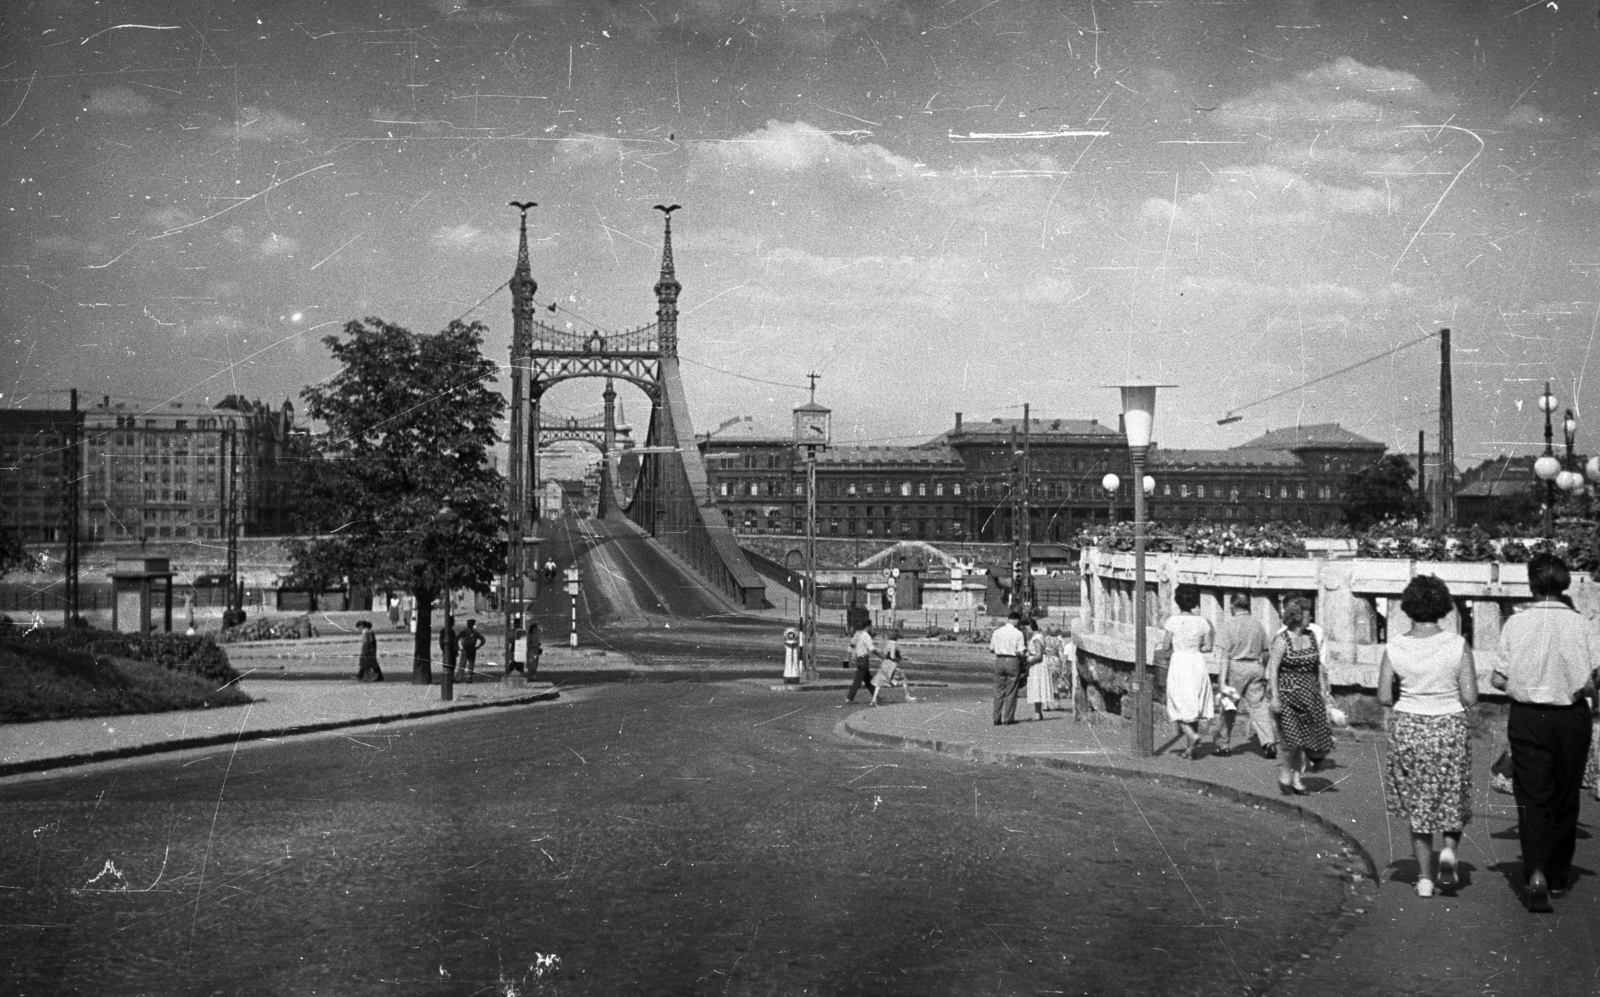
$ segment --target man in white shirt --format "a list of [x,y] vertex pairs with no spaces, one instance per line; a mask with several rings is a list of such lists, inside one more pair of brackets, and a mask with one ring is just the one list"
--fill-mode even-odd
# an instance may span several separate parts
[[1570,572],[1563,559],[1543,552],[1528,561],[1528,585],[1536,601],[1520,610],[1502,625],[1499,658],[1490,682],[1512,700],[1507,724],[1526,891],[1523,897],[1529,912],[1551,912],[1550,898],[1563,896],[1571,884],[1583,776],[1592,737],[1590,714],[1584,695],[1593,692],[1600,671],[1600,634],[1561,597],[1570,584]]
[[995,656],[995,689],[993,709],[993,725],[1015,724],[1015,712],[1020,680],[1020,655],[1026,653],[1027,642],[1018,625],[1022,615],[1014,610],[1009,614],[1007,622],[995,630],[991,638],[991,649]]
[[861,622],[851,638],[850,649],[851,662],[855,669],[855,674],[847,696],[847,703],[853,703],[856,693],[864,686],[869,690],[876,691],[870,672],[870,661],[872,656],[878,653],[875,649],[871,626],[865,622]]

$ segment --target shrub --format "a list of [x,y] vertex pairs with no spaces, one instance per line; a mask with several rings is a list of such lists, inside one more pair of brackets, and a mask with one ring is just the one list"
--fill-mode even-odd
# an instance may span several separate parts
[[172,669],[156,662],[104,657],[85,648],[36,641],[27,644],[8,642],[0,646],[0,721],[11,722],[138,713],[244,704],[251,701],[234,683],[221,687],[196,673]]
[[219,643],[230,643],[267,640],[302,639],[317,636],[316,631],[307,615],[285,620],[260,619],[241,625],[225,629],[216,637]]
[[166,633],[119,633],[97,630],[81,626],[67,627],[37,627],[13,632],[0,638],[0,642],[18,649],[36,653],[45,648],[84,651],[96,656],[113,656],[157,664],[173,671],[192,674],[218,686],[239,678],[237,673],[230,665],[225,651],[208,637]]

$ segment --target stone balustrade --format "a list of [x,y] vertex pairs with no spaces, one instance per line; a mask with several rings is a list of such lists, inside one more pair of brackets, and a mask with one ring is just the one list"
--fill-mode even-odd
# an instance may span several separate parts
[[[1162,641],[1161,625],[1174,610],[1173,591],[1178,584],[1194,584],[1202,594],[1199,612],[1218,625],[1228,612],[1228,599],[1240,591],[1251,597],[1252,612],[1271,636],[1280,626],[1279,611],[1287,598],[1306,595],[1315,603],[1314,620],[1326,631],[1330,679],[1333,685],[1374,689],[1388,632],[1403,633],[1409,624],[1400,608],[1400,595],[1412,576],[1431,573],[1447,583],[1456,608],[1440,625],[1465,636],[1472,647],[1481,691],[1492,694],[1488,678],[1499,660],[1497,650],[1502,621],[1530,598],[1525,565],[1342,558],[1281,559],[1154,553],[1146,556],[1147,647],[1152,657]],[[1120,694],[1119,673],[1130,673],[1134,662],[1134,555],[1086,547],[1080,555],[1082,602],[1074,634],[1084,667],[1092,681]],[[1600,588],[1589,574],[1575,572],[1569,594],[1578,610],[1591,621],[1600,616]]]

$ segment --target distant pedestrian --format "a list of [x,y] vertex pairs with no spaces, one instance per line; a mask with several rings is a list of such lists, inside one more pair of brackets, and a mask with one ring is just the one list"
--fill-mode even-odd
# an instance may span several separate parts
[[993,725],[1014,724],[1020,677],[1021,660],[1027,651],[1027,641],[1020,629],[1021,613],[1013,610],[1008,616],[1007,622],[995,630],[991,637],[991,650],[995,656],[995,687],[993,707]]
[[[1467,709],[1477,701],[1477,681],[1472,654],[1462,635],[1443,630],[1438,623],[1454,609],[1446,583],[1431,574],[1412,577],[1402,594],[1401,611],[1412,622],[1407,634],[1390,636],[1378,675],[1377,698],[1381,705],[1394,707],[1389,722],[1389,751],[1384,773],[1388,815],[1409,822],[1414,853],[1420,868],[1415,890],[1420,897],[1433,897],[1435,884],[1451,890],[1457,882],[1456,855],[1464,825],[1470,820],[1472,775]],[[1436,876],[1433,871],[1433,833],[1443,837]]]
[[1057,701],[1051,669],[1047,663],[1046,640],[1041,634],[1036,621],[1030,618],[1022,621],[1022,629],[1027,640],[1026,661],[1026,673],[1022,680],[1025,687],[1026,701],[1033,706],[1036,720],[1043,721],[1043,710],[1057,708]]
[[864,621],[860,621],[852,637],[849,651],[851,663],[855,670],[852,683],[847,694],[847,702],[853,703],[855,696],[860,688],[864,687],[875,691],[876,687],[871,678],[870,667],[871,657],[877,653],[874,645],[871,627]]
[[910,693],[909,679],[903,668],[901,651],[898,647],[902,632],[897,629],[891,629],[882,652],[882,662],[875,677],[871,705],[877,705],[881,692],[898,684],[904,689],[907,703],[917,701]]
[[441,663],[446,670],[453,670],[457,660],[459,633],[455,630],[453,617],[447,613],[445,617],[445,623],[440,629],[438,641],[441,652]]
[[1264,627],[1252,616],[1250,596],[1244,593],[1235,593],[1230,600],[1230,616],[1223,623],[1216,634],[1215,655],[1219,665],[1218,690],[1222,705],[1221,728],[1223,744],[1216,749],[1217,755],[1231,755],[1235,719],[1242,704],[1264,756],[1270,760],[1276,757],[1277,731],[1267,702],[1266,659],[1267,638]]
[[389,602],[388,611],[389,619],[393,627],[397,628],[401,627],[400,600],[396,597],[391,597]]
[[531,622],[527,630],[526,659],[526,674],[530,680],[536,675],[542,654],[541,634],[539,625],[535,622]]
[[476,619],[468,619],[465,628],[458,637],[459,664],[466,670],[466,683],[471,684],[475,676],[476,653],[487,641],[482,631],[476,629]]
[[1535,913],[1552,911],[1550,898],[1563,896],[1571,886],[1582,782],[1593,735],[1590,712],[1583,695],[1594,690],[1600,671],[1600,634],[1561,597],[1571,583],[1567,563],[1553,554],[1540,553],[1527,563],[1528,586],[1536,600],[1504,622],[1498,647],[1500,660],[1490,682],[1512,700],[1507,725],[1513,771],[1513,791],[1518,809],[1527,908]]
[[1200,602],[1200,590],[1194,585],[1179,585],[1174,594],[1174,601],[1179,611],[1168,618],[1163,626],[1165,633],[1164,644],[1171,649],[1166,688],[1166,707],[1169,720],[1177,724],[1187,743],[1181,754],[1185,759],[1194,760],[1198,748],[1200,721],[1210,719],[1215,712],[1210,677],[1205,657],[1213,647],[1213,630],[1209,621],[1195,612]]
[[356,623],[361,642],[359,651],[357,680],[361,682],[382,682],[384,677],[379,666],[376,637],[371,623],[365,619]]
[[1268,680],[1271,709],[1276,718],[1279,738],[1279,790],[1282,795],[1304,795],[1307,791],[1301,780],[1302,753],[1324,756],[1334,748],[1325,689],[1326,673],[1321,664],[1319,641],[1309,627],[1309,614],[1302,599],[1290,599],[1283,609],[1284,629],[1274,638],[1268,663]]

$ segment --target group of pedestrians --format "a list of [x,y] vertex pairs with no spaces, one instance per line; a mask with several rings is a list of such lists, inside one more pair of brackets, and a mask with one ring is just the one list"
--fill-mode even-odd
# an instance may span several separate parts
[[[1572,577],[1563,559],[1546,552],[1528,561],[1528,585],[1534,600],[1503,622],[1491,684],[1511,700],[1506,729],[1523,862],[1524,902],[1530,911],[1545,912],[1570,888],[1582,788],[1588,787],[1600,798],[1600,735],[1596,734],[1600,676],[1600,632],[1580,615],[1565,594]],[[1199,589],[1181,584],[1173,596],[1178,611],[1163,624],[1171,657],[1167,680],[1166,712],[1185,740],[1184,757],[1196,758],[1202,724],[1221,712],[1216,755],[1231,755],[1235,717],[1242,707],[1263,754],[1277,760],[1279,791],[1285,795],[1305,794],[1301,774],[1326,764],[1338,711],[1331,703],[1325,633],[1310,620],[1311,601],[1293,597],[1282,606],[1282,627],[1269,641],[1245,594],[1232,596],[1229,617],[1216,629],[1198,612]],[[1428,898],[1459,883],[1457,848],[1471,815],[1472,775],[1469,712],[1478,699],[1478,674],[1466,638],[1441,626],[1455,606],[1445,582],[1426,574],[1412,578],[1401,595],[1400,609],[1408,625],[1385,642],[1376,698],[1387,710],[1388,749],[1383,775],[1387,814],[1409,825],[1418,872],[1416,893]]]
[[[881,649],[876,645],[874,629],[869,622],[862,620],[857,623],[851,637],[846,664],[854,668],[854,676],[846,697],[846,703],[853,703],[856,695],[863,687],[871,690],[870,706],[877,707],[882,690],[898,685],[903,687],[906,702],[917,702],[910,692],[909,679],[903,668],[899,642],[902,634],[898,628],[891,629]],[[876,675],[871,672],[872,658],[878,658],[879,665]]]
[[[445,625],[440,628],[438,641],[446,668],[461,667],[464,671],[464,681],[469,684],[474,681],[476,673],[476,653],[488,640],[477,627],[475,619],[467,619],[464,630],[456,631],[453,618],[447,617]],[[355,624],[361,640],[358,656],[357,680],[361,682],[383,682],[384,676],[378,661],[377,639],[371,621],[361,620]]]
[[1015,713],[1019,698],[1025,696],[1026,702],[1034,708],[1034,720],[1042,720],[1044,711],[1059,708],[1053,670],[1047,665],[1048,649],[1047,642],[1035,620],[1013,610],[1008,616],[1007,621],[992,634],[990,644],[995,660],[995,687],[993,703],[993,724],[998,726],[1016,723]]

